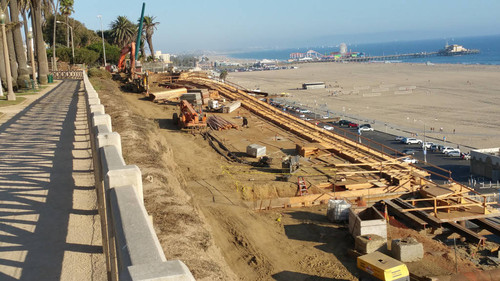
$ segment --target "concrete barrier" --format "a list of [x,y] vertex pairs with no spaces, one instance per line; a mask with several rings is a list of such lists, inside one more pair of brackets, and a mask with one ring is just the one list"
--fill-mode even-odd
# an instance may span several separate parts
[[164,253],[145,208],[143,200],[142,174],[138,166],[125,164],[122,154],[121,138],[118,133],[112,131],[111,117],[105,113],[105,109],[87,77],[86,73],[82,73],[86,94],[87,114],[94,167],[95,182],[98,201],[98,206],[101,222],[103,241],[103,250],[106,256],[106,263],[108,274],[108,280],[169,280],[173,281],[182,280],[188,281],[195,280],[188,268],[182,261],[177,260],[167,261]]

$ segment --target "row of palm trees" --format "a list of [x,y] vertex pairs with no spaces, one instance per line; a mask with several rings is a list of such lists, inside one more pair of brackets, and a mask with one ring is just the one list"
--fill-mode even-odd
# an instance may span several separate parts
[[[116,20],[111,23],[111,35],[113,39],[113,43],[117,44],[119,46],[125,46],[129,43],[132,42],[137,35],[138,29],[138,25],[133,24],[127,17],[123,16],[118,16]],[[152,56],[154,61],[154,53],[153,40],[152,40],[154,32],[157,28],[158,22],[155,21],[156,17],[152,16],[144,16],[143,23],[142,37],[140,38],[145,38],[150,50]],[[141,52],[145,55],[143,42],[141,42]]]
[[[14,89],[29,86],[30,76],[30,72],[28,66],[28,60],[36,62],[35,68],[38,74],[38,80],[40,84],[45,84],[48,82],[49,66],[46,47],[43,34],[43,27],[47,23],[47,19],[54,19],[54,26],[55,26],[58,14],[63,15],[67,23],[70,15],[74,12],[73,8],[74,0],[0,0],[0,4],[1,12],[6,15],[6,36],[7,46],[0,43],[0,76],[1,80],[5,85],[7,74],[3,55],[3,48],[7,47],[9,52],[9,58],[12,80]],[[137,26],[131,22],[124,16],[119,16],[111,25],[111,33],[114,43],[122,47],[134,40],[138,30]],[[159,22],[156,22],[154,16],[145,16],[143,23],[143,36],[147,42],[152,55],[154,59],[154,51],[152,38]],[[30,38],[28,30],[32,29],[32,35],[34,46],[34,58],[31,57],[31,44],[28,42],[23,42],[23,37],[21,33],[21,26],[24,30],[24,38]],[[67,43],[69,48],[69,34],[67,33]],[[141,52],[145,55],[143,47]]]
[[[73,12],[73,8],[74,0],[59,0],[55,3],[49,0],[0,0],[0,5],[1,11],[5,16],[7,46],[0,44],[0,50],[3,54],[3,47],[8,47],[11,75],[14,88],[22,88],[29,85],[30,77],[27,58],[36,61],[36,66],[38,74],[38,81],[42,84],[48,83],[49,66],[47,56],[46,48],[43,36],[42,27],[48,17],[57,13],[57,7],[60,6],[60,12],[67,17]],[[34,58],[31,57],[31,44],[26,41],[27,51],[24,47],[25,44],[21,33],[21,27],[23,27],[25,38],[30,38],[29,29],[32,29],[32,35],[34,42]],[[0,76],[4,84],[6,80],[6,72],[4,59],[2,55],[0,66]]]

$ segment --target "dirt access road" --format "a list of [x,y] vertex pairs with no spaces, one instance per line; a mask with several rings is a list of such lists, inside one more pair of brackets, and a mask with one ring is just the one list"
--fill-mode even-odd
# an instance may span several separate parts
[[[155,228],[168,259],[181,259],[186,263],[197,280],[357,280],[357,272],[354,258],[347,255],[347,249],[353,247],[353,240],[348,233],[345,226],[335,226],[326,220],[326,206],[318,206],[311,208],[254,212],[245,203],[260,186],[267,185],[255,175],[249,176],[240,171],[248,170],[248,165],[229,163],[212,149],[202,135],[179,131],[172,125],[171,117],[176,107],[156,104],[146,100],[140,95],[120,92],[117,82],[93,78],[91,80],[113,121],[113,130],[121,134],[125,161],[130,164],[138,164],[143,174],[146,209],[153,217]],[[442,266],[423,267],[432,275],[448,274],[454,265],[448,261]],[[465,271],[472,268],[470,262],[461,262]],[[444,244],[439,251],[449,252]],[[258,132],[250,138],[259,138]]]

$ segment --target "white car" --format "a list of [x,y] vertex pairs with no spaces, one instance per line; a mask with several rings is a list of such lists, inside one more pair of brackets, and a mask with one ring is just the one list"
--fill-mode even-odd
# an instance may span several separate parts
[[440,151],[444,154],[448,154],[446,153],[453,150],[455,150],[455,148],[447,146],[445,147]]
[[421,144],[422,142],[422,140],[414,138],[405,138],[401,141],[404,143],[409,145],[410,144]]
[[359,131],[374,131],[374,129],[370,127],[361,126],[363,127],[359,127]]
[[401,141],[405,138],[402,136],[398,136],[394,139],[397,141]]
[[422,145],[422,147],[424,147],[428,149],[430,149],[433,144],[434,146],[434,143],[432,142],[424,142]]
[[328,125],[324,125],[323,128],[329,131],[335,130],[334,129],[334,127]]
[[418,160],[413,158],[408,157],[404,157],[406,158],[401,159],[402,162],[414,164],[418,163]]
[[454,150],[450,150],[444,153],[447,155],[450,156],[454,156],[459,157],[461,152],[459,149],[452,149]]

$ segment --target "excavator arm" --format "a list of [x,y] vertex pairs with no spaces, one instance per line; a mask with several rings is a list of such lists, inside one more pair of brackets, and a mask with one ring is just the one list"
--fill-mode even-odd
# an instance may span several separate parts
[[135,42],[131,42],[121,49],[119,62],[118,63],[118,69],[123,72],[125,71],[125,63],[124,65],[126,55],[130,52],[130,68],[131,76],[133,77],[135,70]]

